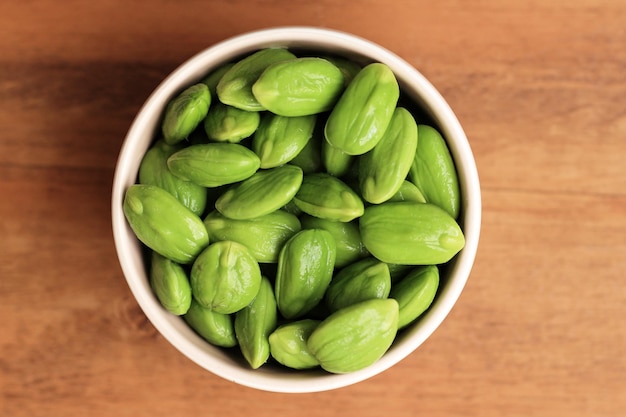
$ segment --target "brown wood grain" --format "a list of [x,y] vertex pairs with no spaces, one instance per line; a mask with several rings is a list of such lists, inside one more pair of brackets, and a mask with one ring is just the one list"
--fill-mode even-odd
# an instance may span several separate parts
[[[351,2],[258,0],[254,1],[126,2],[111,0],[94,2],[2,1],[0,11],[0,416],[178,416],[183,415],[420,416],[623,416],[626,411],[626,191],[626,3],[616,0],[550,1],[359,1]],[[378,42],[411,62],[440,89],[464,125],[477,161],[483,192],[483,226],[478,257],[466,290],[443,326],[417,351],[394,368],[366,382],[332,392],[301,395],[273,394],[241,387],[211,375],[183,357],[158,334],[139,309],[124,280],[114,251],[110,220],[110,194],[117,152],[137,110],[160,80],[184,60],[213,43],[248,30],[295,23],[345,30]]]

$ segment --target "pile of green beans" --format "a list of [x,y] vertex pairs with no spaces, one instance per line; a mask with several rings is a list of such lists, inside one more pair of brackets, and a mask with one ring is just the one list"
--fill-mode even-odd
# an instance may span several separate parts
[[346,373],[362,369],[381,359],[402,329],[419,320],[432,304],[439,288],[441,266],[449,262],[465,245],[464,235],[457,221],[460,215],[460,193],[455,165],[444,138],[434,126],[417,121],[414,112],[400,105],[400,87],[392,70],[381,62],[364,65],[339,57],[300,55],[286,48],[266,48],[212,70],[205,78],[177,93],[164,108],[161,129],[141,161],[137,182],[126,190],[123,207],[128,224],[150,253],[148,268],[150,284],[159,303],[172,314],[178,315],[208,343],[225,348],[237,347],[253,370],[271,362],[293,369],[321,368],[330,373]]

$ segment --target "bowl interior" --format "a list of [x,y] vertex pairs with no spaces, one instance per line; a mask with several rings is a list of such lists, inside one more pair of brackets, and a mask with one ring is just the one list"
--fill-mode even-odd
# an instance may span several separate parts
[[[199,53],[180,66],[159,85],[143,105],[130,128],[121,149],[117,163],[112,193],[112,215],[114,238],[121,267],[132,292],[147,317],[162,335],[181,352],[200,366],[223,378],[248,387],[277,392],[312,392],[334,389],[362,381],[391,367],[411,353],[429,337],[447,316],[460,294],[470,273],[477,249],[480,226],[481,202],[478,175],[470,147],[464,132],[452,110],[438,92],[415,68],[387,49],[361,38],[345,33],[331,30],[305,27],[284,27],[253,32],[223,41]],[[147,276],[143,248],[124,219],[122,204],[125,190],[136,181],[141,158],[151,144],[159,128],[163,109],[168,101],[185,87],[199,81],[209,72],[224,63],[265,47],[286,47],[296,50],[304,50],[322,55],[339,55],[364,64],[377,61],[385,63],[394,71],[403,92],[415,105],[415,110],[439,129],[447,141],[458,171],[462,198],[462,216],[459,221],[466,238],[466,246],[447,266],[442,276],[438,295],[431,307],[416,324],[400,332],[392,347],[377,363],[363,370],[343,375],[332,375],[319,370],[307,371],[295,371],[266,365],[252,371],[238,353],[211,346],[190,329],[181,318],[172,315],[162,308],[150,288]]]

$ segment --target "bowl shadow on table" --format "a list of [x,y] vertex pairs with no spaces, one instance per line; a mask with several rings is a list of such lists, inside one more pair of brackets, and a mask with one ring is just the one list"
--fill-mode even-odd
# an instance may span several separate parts
[[[45,122],[46,140],[53,143],[63,161],[52,161],[55,170],[60,172],[64,183],[81,187],[77,192],[89,194],[90,204],[98,209],[94,214],[106,220],[110,214],[110,195],[113,183],[113,175],[120,148],[137,113],[145,101],[166,75],[176,67],[175,63],[160,62],[156,63],[98,62],[78,63],[71,66],[48,64],[41,69],[41,74],[27,72],[26,78],[47,102],[55,103],[55,107],[40,110],[45,113],[41,120]],[[102,228],[94,231],[91,224],[83,228],[99,234],[111,234],[110,222],[102,222]],[[91,219],[77,216],[67,220],[74,222],[91,222]],[[120,272],[119,279],[123,283],[123,276]],[[47,113],[57,117],[46,117]],[[111,251],[112,261],[115,255]]]

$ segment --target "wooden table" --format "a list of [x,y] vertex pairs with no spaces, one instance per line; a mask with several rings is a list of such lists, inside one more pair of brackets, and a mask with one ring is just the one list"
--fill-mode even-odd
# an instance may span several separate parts
[[[6,0],[0,6],[0,416],[39,416],[322,416],[626,416],[626,43],[626,3],[616,0],[444,1],[374,0],[358,2],[251,1],[173,2]],[[394,368],[366,382],[332,392],[301,395],[266,393],[238,386],[210,374],[181,355],[154,330],[131,295],[116,258],[110,224],[110,194],[117,153],[136,111],[164,76],[196,52],[230,36],[253,29],[290,24],[316,25],[353,32],[389,48],[416,66],[444,94],[464,126],[475,153],[482,183],[484,211],[480,250],[465,292],[440,329],[417,351]]]

